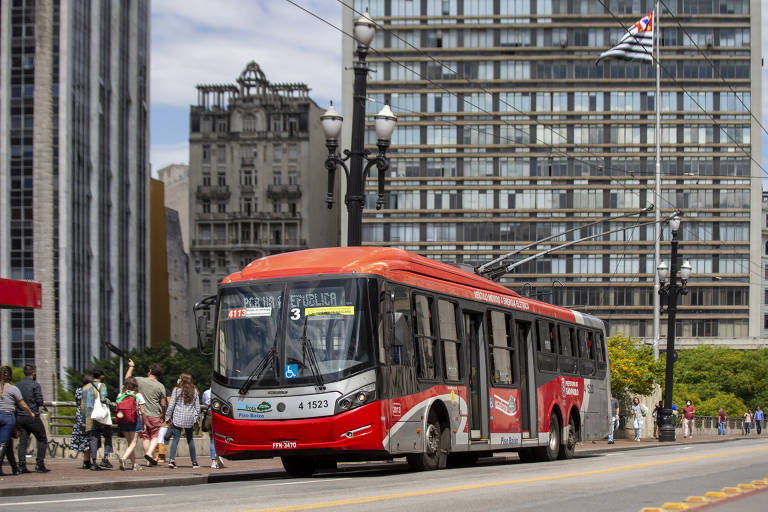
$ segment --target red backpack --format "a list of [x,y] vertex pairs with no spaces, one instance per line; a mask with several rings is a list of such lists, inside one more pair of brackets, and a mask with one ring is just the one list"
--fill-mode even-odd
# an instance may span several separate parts
[[116,421],[119,423],[127,423],[129,424],[137,422],[137,402],[135,396],[131,394],[127,394],[118,402],[116,410]]

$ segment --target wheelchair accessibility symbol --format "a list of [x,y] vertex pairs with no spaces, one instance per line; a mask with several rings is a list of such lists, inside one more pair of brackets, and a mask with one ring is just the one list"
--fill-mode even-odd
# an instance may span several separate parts
[[297,378],[298,376],[298,364],[289,364],[285,365],[285,378]]

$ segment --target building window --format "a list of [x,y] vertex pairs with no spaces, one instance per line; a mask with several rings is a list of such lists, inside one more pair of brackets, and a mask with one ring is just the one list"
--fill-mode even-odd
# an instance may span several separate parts
[[202,203],[202,210],[204,214],[209,214],[210,212],[210,201],[206,200],[205,199]]
[[768,329],[768,314],[764,315],[764,328],[767,329]]
[[281,185],[282,183],[282,173],[279,171],[275,171],[273,174],[273,184],[276,185]]
[[252,115],[246,115],[243,119],[243,130],[246,132],[256,132],[256,118]]
[[289,171],[288,174],[288,183],[291,185],[297,185],[298,183],[298,172],[296,171]]
[[210,174],[203,174],[202,177],[202,182],[203,186],[210,186],[211,184],[211,178]]
[[280,201],[274,201],[273,204],[273,213],[280,213],[281,209],[281,206]]
[[297,145],[295,144],[290,144],[288,147],[288,159],[291,160],[296,160],[297,158],[297,152],[298,154]]
[[222,201],[223,202],[218,202],[218,213],[226,213],[226,209],[227,203]]
[[277,163],[282,161],[282,145],[280,144],[274,144],[273,147],[273,162]]
[[290,202],[289,205],[289,210],[292,217],[295,217],[297,214],[297,206],[295,202]]
[[210,162],[211,150],[210,146],[208,145],[203,145],[202,150],[202,161],[205,162]]

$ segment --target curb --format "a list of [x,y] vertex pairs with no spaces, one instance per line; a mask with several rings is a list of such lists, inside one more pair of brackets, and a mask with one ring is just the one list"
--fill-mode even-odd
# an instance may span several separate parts
[[[259,470],[223,472],[200,475],[122,480],[111,480],[89,483],[59,484],[39,486],[17,486],[6,488],[0,488],[0,497],[26,496],[39,495],[93,492],[115,490],[141,489],[174,486],[185,486],[255,480],[286,475],[282,469],[263,469]],[[577,455],[628,451],[675,445],[684,446],[676,443],[662,444],[656,442],[652,444],[636,443],[624,447],[592,445],[587,446],[583,445],[580,451],[577,446]],[[484,458],[485,460],[510,462],[519,460],[517,455],[501,454]],[[685,444],[723,443],[745,439],[743,437],[690,442]]]
[[6,488],[0,488],[0,497],[28,496],[39,495],[94,492],[116,490],[142,489],[175,486],[187,486],[214,483],[221,483],[254,480],[285,475],[282,470],[268,470],[245,471],[203,475],[122,480],[107,480],[102,482],[46,485],[42,486],[18,486]]

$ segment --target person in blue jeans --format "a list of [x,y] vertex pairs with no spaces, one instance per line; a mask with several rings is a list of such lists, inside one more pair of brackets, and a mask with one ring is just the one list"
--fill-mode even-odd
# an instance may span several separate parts
[[619,402],[616,398],[612,396],[610,400],[611,427],[610,432],[608,436],[608,444],[614,444],[614,435],[615,431],[619,428],[619,422],[620,418],[619,413]]
[[200,404],[199,395],[190,374],[182,373],[176,386],[172,392],[165,418],[170,424],[171,436],[172,438],[168,462],[168,466],[172,469],[176,469],[175,456],[182,429],[184,430],[188,445],[193,468],[199,468],[196,457],[196,453],[193,438],[193,427],[198,424],[200,415]]
[[[211,428],[209,431],[210,449],[211,469],[220,469],[225,467],[221,458],[217,456],[214,443],[214,434]],[[207,414],[211,415],[211,389],[209,388],[203,392],[202,399],[203,406],[208,410]]]
[[[2,366],[0,369],[0,475],[3,475],[1,466],[8,450],[12,451],[10,444],[10,437],[16,423],[16,416],[15,409],[17,406],[28,415],[32,418],[34,415],[24,400],[19,389],[10,383],[12,379],[12,369],[8,366]],[[12,462],[12,475],[19,475],[19,469],[17,465]]]
[[719,408],[719,412],[718,435],[726,435],[726,423],[727,417],[725,412],[723,408]]
[[764,414],[760,406],[758,406],[754,414],[754,419],[757,435],[761,435],[762,428],[764,420]]

